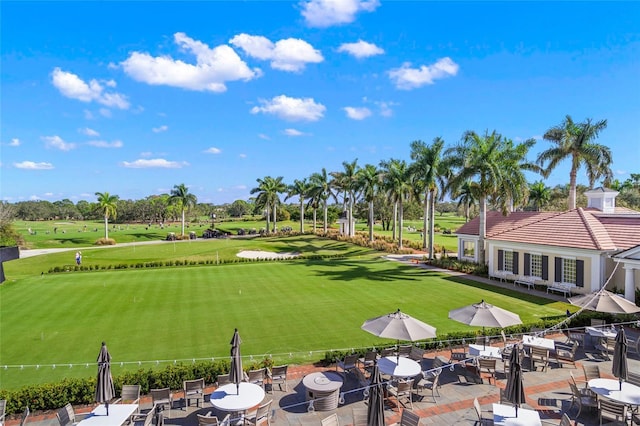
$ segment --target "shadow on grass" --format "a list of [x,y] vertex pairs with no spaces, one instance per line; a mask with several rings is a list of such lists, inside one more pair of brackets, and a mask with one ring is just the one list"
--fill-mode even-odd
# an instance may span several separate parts
[[345,281],[362,280],[379,281],[388,282],[415,281],[423,278],[423,274],[421,270],[397,263],[388,262],[385,268],[381,268],[379,259],[334,259],[330,260],[307,260],[306,266],[325,266],[327,267],[314,273],[330,280]]

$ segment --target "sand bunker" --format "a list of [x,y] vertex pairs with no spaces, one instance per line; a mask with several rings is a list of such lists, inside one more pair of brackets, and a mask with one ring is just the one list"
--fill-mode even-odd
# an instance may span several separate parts
[[242,258],[257,259],[275,259],[292,258],[296,257],[301,254],[297,252],[289,252],[279,253],[264,251],[249,250],[245,250],[238,253],[237,256]]

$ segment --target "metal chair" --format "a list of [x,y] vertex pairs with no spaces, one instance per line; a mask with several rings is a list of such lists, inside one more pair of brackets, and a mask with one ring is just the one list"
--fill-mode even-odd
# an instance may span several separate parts
[[569,411],[574,405],[578,405],[578,410],[576,418],[578,418],[584,407],[591,408],[598,408],[598,401],[597,397],[588,395],[581,393],[577,386],[573,383],[569,382],[570,387],[572,392],[572,399]]
[[57,410],[56,414],[56,418],[60,426],[74,425],[78,423],[75,416],[75,412],[73,408],[69,402],[65,406]]
[[152,426],[155,413],[156,413],[157,407],[155,404],[152,409],[144,413],[135,414],[131,416],[131,424],[134,426]]
[[6,400],[0,400],[0,425],[3,425],[4,423],[6,411]]
[[483,412],[477,398],[474,398],[473,405],[474,405],[474,409],[478,418],[477,422],[475,423],[481,426],[486,424],[491,425],[493,425],[494,421],[493,420],[493,416],[491,413],[490,417],[487,417],[488,411],[487,412]]
[[390,385],[387,388],[387,399],[393,396],[396,400],[398,408],[401,404],[403,407],[407,407],[403,401],[408,402],[409,406],[413,409],[412,399],[413,387],[413,379],[408,379],[410,380],[399,381],[396,386]]
[[247,373],[247,382],[258,385],[264,389],[265,387],[265,381],[267,377],[266,371],[267,372],[266,368],[260,368],[262,369],[250,370]]
[[21,426],[25,425],[30,414],[30,410],[28,406],[27,406],[23,412],[19,425]]
[[495,385],[496,364],[497,360],[494,358],[478,358],[477,361],[476,374],[482,379],[483,375],[488,375],[489,384],[491,384],[492,377]]
[[435,404],[437,401],[435,397],[437,392],[437,396],[440,397],[438,388],[440,387],[439,380],[439,374],[435,374],[430,377],[431,373],[422,372],[422,377],[417,384],[417,389],[419,394],[421,389],[427,389],[431,390],[432,396]]
[[574,341],[571,347],[559,344],[556,345],[555,354],[556,363],[561,367],[564,364],[571,364],[575,368],[577,368],[575,361],[575,356],[579,345],[578,342]]
[[245,424],[253,425],[256,426],[265,424],[270,426],[271,410],[271,405],[274,400],[269,400],[269,401],[259,406],[256,411],[252,412],[248,412],[245,416]]
[[278,366],[274,366],[268,373],[268,376],[271,383],[271,388],[272,394],[275,384],[277,384],[282,392],[282,384],[284,384],[284,391],[287,392],[288,390],[287,381],[287,377],[288,365],[282,365]]
[[184,402],[185,410],[189,405],[189,401],[195,399],[197,407],[200,407],[200,401],[204,406],[204,377],[199,379],[189,380],[183,381]]
[[418,426],[420,421],[420,417],[414,412],[408,409],[404,409],[401,416],[399,423],[396,423],[392,426]]
[[640,374],[638,373],[628,372],[627,377],[627,382],[637,386],[640,386]]
[[545,348],[535,347],[531,347],[530,359],[531,369],[532,371],[536,371],[536,362],[542,363],[542,371],[546,372],[549,362],[549,350]]
[[352,410],[353,422],[353,426],[368,426],[368,421],[367,416],[368,418],[367,408],[362,408],[358,407],[360,408],[353,408]]
[[600,343],[595,347],[599,351],[601,356],[605,359],[610,360],[610,354],[613,354],[615,350],[615,337],[608,337],[600,339]]
[[227,384],[231,383],[229,374],[220,374],[217,376],[216,383],[216,387],[218,387],[218,388]]
[[600,370],[598,365],[589,365],[583,364],[583,369],[585,381],[587,384],[591,379],[600,378],[601,378]]
[[357,368],[358,358],[358,354],[350,354],[345,356],[343,360],[338,360],[336,364],[336,370],[337,372],[339,367],[342,371],[342,373],[345,377],[348,372],[353,370]]
[[164,408],[165,403],[167,405],[170,411],[172,409],[173,401],[173,395],[170,391],[170,388],[166,388],[156,389],[151,389],[150,391],[154,408]]
[[367,370],[369,368],[373,367],[376,361],[378,356],[377,351],[373,350],[370,350],[366,352],[364,356],[358,359],[359,362],[363,369]]

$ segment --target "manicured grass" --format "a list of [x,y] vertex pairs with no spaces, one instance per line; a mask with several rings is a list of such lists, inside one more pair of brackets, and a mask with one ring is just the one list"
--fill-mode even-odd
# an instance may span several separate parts
[[[156,366],[154,360],[189,360],[194,358],[227,357],[233,328],[238,327],[243,340],[242,353],[256,358],[271,354],[280,362],[311,362],[321,358],[326,350],[362,347],[390,343],[360,330],[363,320],[400,309],[436,327],[440,333],[470,328],[447,318],[448,311],[483,299],[518,313],[525,322],[545,317],[563,315],[567,305],[508,291],[501,294],[475,284],[469,285],[444,275],[380,259],[380,255],[355,252],[345,259],[275,262],[135,270],[65,273],[30,277],[7,282],[0,287],[0,382],[3,388],[15,388],[29,383],[50,382],[65,377],[95,375],[95,361],[102,339],[107,342],[113,358],[115,375],[124,368],[148,367]],[[2,365],[31,365],[56,363],[56,368],[48,367],[3,368]],[[312,240],[284,240],[282,244],[290,246],[293,241],[316,248]],[[317,250],[345,250],[332,241]],[[90,365],[69,368],[69,363]],[[105,249],[102,255],[107,256],[112,249]],[[121,367],[119,362],[135,362]]]

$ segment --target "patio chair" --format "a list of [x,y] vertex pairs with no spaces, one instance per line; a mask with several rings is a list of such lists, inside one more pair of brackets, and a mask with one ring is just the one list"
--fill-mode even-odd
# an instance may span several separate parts
[[30,410],[28,406],[27,406],[23,412],[21,418],[19,425],[22,426],[26,424],[29,416],[30,414]]
[[469,357],[468,353],[466,352],[464,347],[461,347],[457,349],[449,345],[449,349],[451,353],[450,356],[449,363],[454,364],[452,363],[456,363],[465,362]]
[[231,415],[227,414],[223,421],[219,421],[218,417],[214,415],[212,416],[210,411],[206,414],[208,415],[196,414],[198,422],[198,426],[219,426],[225,424],[227,424],[229,420]]
[[417,346],[413,345],[410,352],[408,357],[412,360],[417,362],[420,363],[423,361],[424,357],[426,351],[423,349]]
[[398,355],[401,357],[409,357],[409,355],[411,352],[412,345],[400,345],[398,349]]
[[157,409],[156,404],[150,410],[144,413],[140,413],[132,415],[130,419],[132,426],[149,426],[153,425],[154,416]]
[[84,417],[87,415],[77,416],[71,404],[67,403],[65,406],[57,410],[56,415],[57,420],[60,426],[75,425],[80,421],[79,417]]
[[598,365],[589,365],[583,364],[583,369],[585,382],[588,383],[591,379],[600,378],[601,378],[600,370]]
[[499,400],[501,405],[508,405],[513,406],[514,404],[510,401],[507,398],[505,389],[501,388],[500,388],[499,392],[500,400]]
[[626,425],[627,415],[627,406],[604,398],[598,399],[599,420],[601,426],[603,423],[603,419],[612,419],[615,423],[613,424],[621,424]]
[[338,360],[336,364],[336,370],[337,372],[339,367],[342,371],[342,374],[346,377],[347,373],[357,368],[358,358],[358,354],[349,354],[344,357],[343,360]]
[[604,319],[600,319],[592,318],[590,321],[591,328],[592,327],[596,327],[596,328],[605,326],[606,325],[606,321]]
[[170,388],[166,388],[156,389],[151,389],[150,391],[152,399],[152,403],[154,407],[158,407],[163,409],[165,404],[168,405],[168,409],[171,410],[173,403],[173,395],[170,391]]
[[398,381],[397,386],[389,385],[387,388],[387,399],[391,399],[389,398],[392,397],[396,399],[398,410],[400,405],[406,408],[405,401],[413,409],[412,397],[413,389],[413,379],[407,379],[409,380]]
[[635,353],[636,356],[640,357],[640,335],[635,341],[631,339],[627,338],[627,342],[628,352],[626,352],[630,355]]
[[437,405],[437,401],[435,397],[437,392],[437,396],[440,397],[438,388],[440,387],[439,380],[440,374],[431,375],[431,373],[427,373],[423,371],[422,373],[422,377],[417,384],[417,390],[419,394],[421,389],[426,389],[431,390],[433,400]]
[[189,401],[196,399],[196,406],[200,407],[201,401],[204,406],[204,378],[199,378],[201,379],[187,380],[183,381],[184,403],[185,410],[189,405]]
[[251,412],[247,412],[245,416],[245,424],[257,426],[265,424],[267,425],[271,425],[270,421],[271,417],[271,407],[273,400],[269,400],[269,401],[265,403],[260,405],[255,411]]
[[420,417],[414,412],[408,409],[404,409],[401,416],[399,423],[395,423],[390,426],[418,426],[420,421]]
[[493,425],[494,423],[493,419],[493,415],[491,411],[482,411],[480,404],[477,398],[474,398],[473,405],[474,405],[474,409],[478,418],[475,424],[482,426],[483,425]]
[[536,372],[536,362],[542,363],[542,372],[546,372],[549,362],[549,350],[545,348],[535,347],[531,347],[530,360],[531,370]]
[[6,411],[6,400],[0,400],[0,425],[3,425],[4,423]]
[[600,343],[596,345],[596,349],[599,351],[601,356],[606,360],[610,360],[610,354],[613,354],[615,347],[615,337],[606,337],[600,339]]
[[381,352],[380,357],[385,357],[394,355],[394,351],[395,351],[394,347],[386,347],[388,348],[383,348]]
[[282,392],[282,386],[284,383],[284,391],[288,393],[287,378],[288,365],[281,365],[279,366],[274,366],[268,373],[269,380],[271,384],[271,389],[272,393],[275,385],[277,384]]
[[247,382],[258,385],[264,389],[265,385],[265,381],[267,377],[266,368],[260,368],[262,369],[250,370],[247,373]]
[[138,408],[136,409],[136,413],[140,412],[139,404],[140,400],[140,396],[141,386],[139,385],[123,385],[121,391],[121,396],[112,403],[116,404],[120,403],[131,404],[138,404]]
[[368,421],[367,416],[368,418],[367,408],[363,408],[359,407],[357,408],[353,408],[352,410],[353,422],[353,426],[368,426]]
[[370,350],[366,352],[364,356],[359,358],[358,361],[364,370],[366,370],[372,367],[375,363],[377,359],[378,355],[377,351],[374,350]]
[[564,412],[558,425],[554,422],[547,420],[541,420],[541,425],[544,426],[573,426],[572,422],[568,415]]
[[628,372],[627,377],[627,382],[637,386],[640,386],[640,374],[638,373]]
[[572,372],[570,372],[570,377],[571,381],[579,390],[581,394],[594,397],[597,397],[597,394],[591,390],[588,386],[588,382],[579,381],[582,385],[582,387],[580,386],[578,381],[575,378]]
[[340,426],[339,420],[337,415],[338,414],[334,413],[329,416],[321,420],[321,426]]
[[497,360],[494,358],[478,358],[477,361],[476,373],[482,381],[483,375],[488,375],[489,384],[491,384],[492,377],[495,385],[496,373],[496,364]]
[[227,384],[231,383],[229,374],[220,374],[217,376],[216,383],[216,387],[218,388]]
[[572,346],[568,346],[560,344],[556,344],[555,349],[555,356],[556,362],[561,368],[563,364],[571,364],[575,368],[577,368],[575,361],[575,357],[579,344],[574,341]]
[[582,393],[574,383],[569,382],[570,387],[572,392],[572,397],[571,404],[568,410],[571,410],[577,404],[578,410],[576,417],[577,419],[580,415],[584,407],[586,407],[590,409],[598,407],[598,400],[596,396],[592,396],[588,395]]

